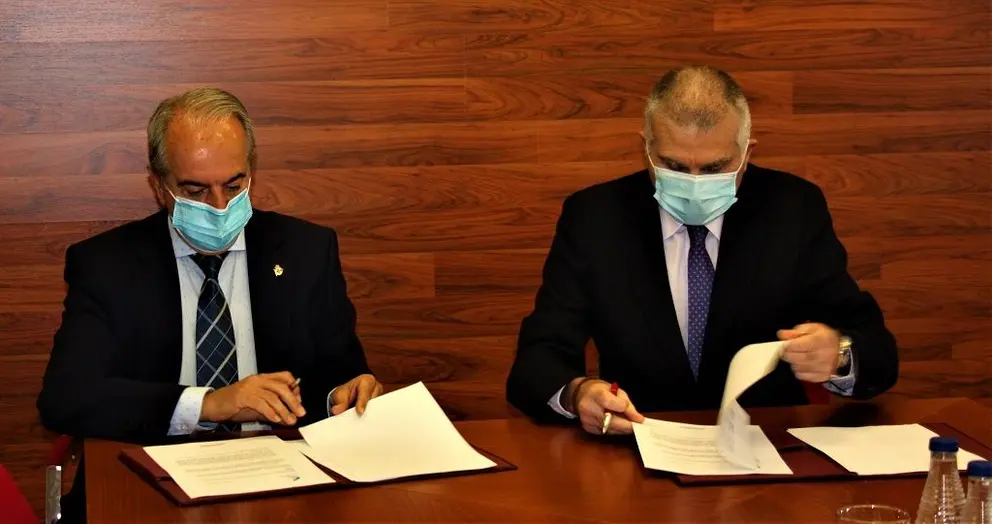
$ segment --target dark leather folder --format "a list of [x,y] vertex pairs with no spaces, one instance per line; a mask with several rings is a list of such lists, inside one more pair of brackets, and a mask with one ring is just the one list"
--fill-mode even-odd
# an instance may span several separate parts
[[[680,485],[688,486],[703,485],[721,485],[754,483],[812,481],[817,480],[849,480],[853,478],[892,477],[924,477],[928,472],[920,472],[895,475],[863,476],[849,471],[820,451],[791,435],[784,428],[767,432],[768,437],[792,471],[793,475],[694,475],[676,474],[647,470],[652,474],[671,476]],[[942,423],[922,423],[921,425],[942,436],[957,438],[961,448],[986,458],[992,458],[992,449],[948,424]]]
[[123,450],[119,458],[131,469],[179,506],[190,506],[211,503],[307,492],[337,489],[344,489],[407,481],[499,472],[517,470],[516,466],[502,458],[479,448],[475,448],[479,453],[496,463],[496,466],[481,470],[464,471],[406,477],[378,482],[358,482],[352,481],[329,469],[315,462],[315,466],[334,479],[335,483],[240,494],[204,497],[193,499],[186,494],[161,466],[156,463],[140,446]]

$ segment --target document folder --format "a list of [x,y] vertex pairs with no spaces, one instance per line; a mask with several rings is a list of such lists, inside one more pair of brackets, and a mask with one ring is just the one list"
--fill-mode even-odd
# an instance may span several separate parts
[[[671,477],[680,485],[687,486],[720,485],[779,482],[802,482],[818,480],[845,480],[884,477],[926,477],[927,471],[906,474],[873,476],[863,476],[849,471],[831,459],[826,455],[791,435],[783,428],[767,432],[768,437],[792,471],[793,475],[742,475],[708,476],[674,474],[650,470],[646,470],[652,475],[659,475]],[[984,457],[992,457],[992,448],[984,445],[977,440],[946,423],[922,423],[922,425],[942,436],[957,438],[961,448],[966,449]]]
[[[480,453],[494,462],[496,466],[488,469],[406,477],[382,482],[354,482],[319,464],[313,463],[320,469],[336,481],[332,483],[304,487],[219,496],[211,496],[193,499],[186,494],[161,466],[156,463],[141,446],[122,450],[120,460],[177,505],[190,506],[218,502],[226,502],[294,493],[353,488],[375,485],[418,480],[499,472],[517,470],[516,466],[502,458],[484,450],[472,446]],[[240,438],[233,434],[230,438]]]

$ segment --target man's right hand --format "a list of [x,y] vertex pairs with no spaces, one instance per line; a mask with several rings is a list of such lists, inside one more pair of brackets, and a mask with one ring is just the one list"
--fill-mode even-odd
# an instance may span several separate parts
[[611,394],[611,385],[605,381],[594,379],[587,380],[575,379],[569,386],[567,393],[569,399],[575,398],[575,406],[567,406],[571,412],[578,416],[584,430],[592,434],[601,435],[605,415],[608,410],[614,413],[611,419],[607,434],[629,434],[633,432],[631,422],[643,423],[644,418],[634,407],[626,393],[621,388],[616,395]]
[[200,420],[211,422],[244,422],[255,421],[286,425],[294,425],[298,418],[306,415],[302,405],[299,387],[291,388],[295,378],[288,372],[277,373],[252,375],[228,386],[206,393],[202,404]]

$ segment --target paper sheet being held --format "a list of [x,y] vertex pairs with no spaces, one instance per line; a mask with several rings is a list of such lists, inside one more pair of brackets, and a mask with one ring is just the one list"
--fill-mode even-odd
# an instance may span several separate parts
[[264,436],[251,438],[145,447],[144,451],[160,466],[164,469],[184,492],[192,499],[207,497],[261,492],[331,483],[335,481],[297,452],[295,447],[275,436]]
[[310,449],[299,447],[300,451],[318,463],[355,482],[374,482],[430,474],[489,469],[498,466],[466,442],[422,383],[417,383],[371,400],[361,418],[353,408],[341,414],[301,428],[300,432]]
[[740,467],[751,469],[759,469],[759,459],[753,446],[755,442],[751,435],[750,417],[737,401],[741,394],[776,368],[781,358],[785,342],[774,342],[748,345],[736,353],[729,367],[718,419],[717,448],[724,459]]

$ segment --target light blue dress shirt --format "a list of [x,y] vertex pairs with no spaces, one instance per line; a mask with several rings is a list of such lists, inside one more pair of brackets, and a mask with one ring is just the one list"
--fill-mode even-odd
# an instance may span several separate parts
[[[664,209],[660,208],[662,235],[668,276],[674,306],[684,345],[688,348],[688,256],[690,241],[687,228]],[[708,230],[705,247],[715,269],[717,265],[720,238],[724,217],[720,216],[705,225]],[[842,377],[834,376],[830,381],[823,384],[826,389],[843,396],[852,396],[855,382],[854,360],[852,359],[849,373]],[[574,419],[574,415],[565,410],[558,400],[566,385],[555,393],[548,403],[558,414]]]

